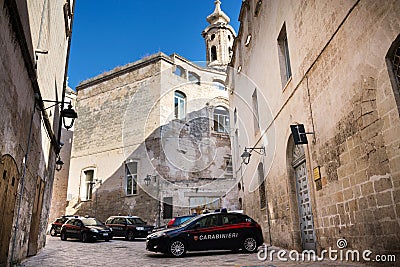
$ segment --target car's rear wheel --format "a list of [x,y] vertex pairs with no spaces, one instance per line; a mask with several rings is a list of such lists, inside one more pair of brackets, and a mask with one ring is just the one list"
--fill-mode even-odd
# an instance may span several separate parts
[[243,241],[242,246],[243,251],[247,253],[253,253],[257,251],[257,242],[255,238],[251,236],[248,236],[250,237],[246,237]]
[[61,240],[66,241],[67,239],[66,233],[65,232],[61,232]]
[[186,252],[186,246],[184,242],[182,240],[176,239],[177,240],[172,240],[169,245],[168,250],[169,255],[173,256],[174,257],[179,257],[183,256]]
[[56,229],[52,227],[50,231],[50,235],[52,236],[56,236],[57,234]]
[[86,243],[87,242],[89,241],[88,236],[86,232],[83,232],[81,236],[81,241]]
[[131,241],[133,241],[135,239],[135,235],[133,231],[128,231],[128,233],[126,235],[126,240]]

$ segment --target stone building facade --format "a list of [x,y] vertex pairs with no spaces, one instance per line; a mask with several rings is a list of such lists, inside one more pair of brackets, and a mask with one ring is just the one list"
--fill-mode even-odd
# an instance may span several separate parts
[[[230,91],[231,119],[231,128],[233,132],[233,169],[239,180],[238,187],[245,212],[262,222],[267,243],[290,249],[311,249],[319,252],[330,247],[337,250],[337,240],[346,239],[348,249],[370,249],[374,254],[383,253],[399,254],[400,248],[400,152],[399,83],[400,4],[399,0],[381,1],[293,1],[245,0],[242,5],[240,16],[241,25],[234,47],[234,56],[228,74],[228,86]],[[307,138],[308,144],[295,145],[290,125],[304,125]],[[246,165],[241,158],[246,147],[251,154],[250,161]]]
[[0,266],[8,266],[36,253],[44,246],[55,168],[56,157],[59,152],[60,128],[60,114],[64,105],[46,101],[62,101],[65,91],[67,66],[70,43],[74,1],[24,1],[0,0],[0,94],[2,98],[0,105],[0,228]]
[[[83,82],[77,88],[77,110],[80,116],[75,128],[68,188],[68,201],[67,214],[93,215],[103,220],[112,215],[129,214],[140,216],[152,224],[159,225],[164,223],[173,216],[200,212],[205,208],[213,209],[224,207],[231,209],[238,209],[236,191],[232,189],[236,184],[232,174],[230,144],[228,94],[225,88],[226,57],[235,36],[234,30],[227,26],[229,19],[204,31],[206,43],[213,41],[212,34],[218,35],[221,40],[218,44],[218,51],[208,63],[206,67],[201,67],[176,54],[168,56],[161,52],[103,74]],[[216,0],[216,8],[211,23],[216,23],[223,14],[220,8],[220,2]],[[207,53],[211,53],[211,46],[207,45]],[[228,42],[228,29],[232,42]]]

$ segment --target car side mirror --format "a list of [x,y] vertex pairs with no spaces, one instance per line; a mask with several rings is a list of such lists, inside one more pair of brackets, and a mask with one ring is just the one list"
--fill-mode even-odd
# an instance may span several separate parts
[[196,223],[194,226],[194,229],[200,228],[201,227],[200,223]]

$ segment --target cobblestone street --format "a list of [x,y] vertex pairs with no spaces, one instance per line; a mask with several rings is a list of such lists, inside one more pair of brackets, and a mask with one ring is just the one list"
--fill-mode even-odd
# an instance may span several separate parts
[[266,266],[270,267],[277,266],[360,266],[364,266],[358,263],[351,264],[340,262],[279,262],[275,260],[272,262],[257,260],[257,254],[250,254],[236,253],[227,251],[209,252],[188,252],[184,258],[170,258],[162,254],[145,251],[145,239],[138,239],[132,242],[126,241],[122,239],[114,239],[109,242],[100,241],[92,243],[85,243],[75,240],[61,241],[59,237],[54,237],[48,236],[46,247],[37,255],[27,259],[19,265],[28,267],[35,266],[173,266],[177,267],[182,266],[239,266]]

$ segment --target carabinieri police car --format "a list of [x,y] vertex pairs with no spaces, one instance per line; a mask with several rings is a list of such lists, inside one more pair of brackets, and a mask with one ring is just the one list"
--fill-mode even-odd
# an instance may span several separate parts
[[147,236],[146,245],[146,249],[150,251],[165,253],[175,257],[181,257],[188,251],[221,250],[237,250],[241,249],[245,252],[251,253],[256,252],[258,247],[263,243],[263,239],[261,226],[250,217],[241,213],[235,212],[214,212],[195,217],[176,228],[162,230],[151,234]]

